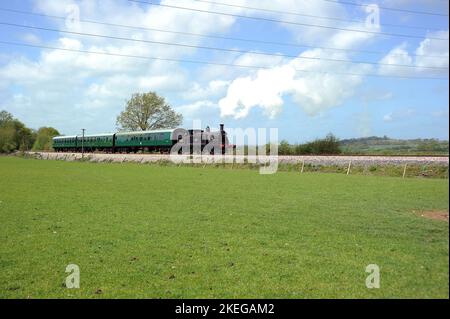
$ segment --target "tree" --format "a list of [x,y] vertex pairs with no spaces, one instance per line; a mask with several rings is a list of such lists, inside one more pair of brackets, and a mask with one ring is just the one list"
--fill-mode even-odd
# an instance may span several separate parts
[[333,134],[329,133],[324,139],[318,139],[312,142],[306,144],[307,148],[311,153],[312,154],[322,154],[327,155],[340,154],[341,152],[339,140]]
[[34,142],[34,136],[32,130],[26,127],[23,123],[16,119],[9,113],[5,111],[0,111],[0,153],[9,153],[20,149],[22,151],[30,149]]
[[278,150],[278,154],[281,155],[290,155],[291,153],[291,147],[288,142],[289,141],[283,140],[282,140],[279,145]]
[[42,127],[37,131],[36,136],[36,138],[32,149],[35,150],[43,150],[47,151],[52,149],[52,138],[56,136],[59,136],[60,134],[57,130],[51,127]]
[[330,155],[339,154],[343,151],[340,148],[340,140],[330,133],[323,139],[317,139],[313,141],[306,143],[302,144],[298,144],[291,146],[285,141],[281,141],[281,142],[278,148],[282,150],[278,153],[284,155],[288,154],[299,155]]
[[182,115],[174,111],[169,104],[167,104],[164,98],[159,96],[154,92],[147,92],[149,93],[138,94],[133,94],[131,98],[127,103],[126,109],[118,115],[116,125],[120,131],[129,130],[133,131],[140,130],[144,130],[174,128],[178,126],[182,123]]
[[9,153],[15,150],[16,149],[16,145],[14,141],[15,131],[13,126],[9,124],[4,123],[0,123],[0,153]]
[[9,122],[13,121],[14,118],[13,117],[9,112],[2,110],[4,111],[0,111],[0,126],[1,126],[6,123]]

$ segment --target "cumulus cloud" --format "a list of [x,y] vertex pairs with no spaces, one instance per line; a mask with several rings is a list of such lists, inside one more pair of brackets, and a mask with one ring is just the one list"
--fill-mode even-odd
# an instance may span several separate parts
[[[418,67],[430,67],[449,68],[449,44],[448,40],[445,41],[426,38],[426,39],[422,41],[417,49],[416,48],[415,54],[418,55],[415,62]],[[449,31],[447,30],[445,31],[440,31],[432,33],[431,36],[436,38],[449,39]],[[432,57],[426,57],[427,55]]]
[[[444,39],[449,37],[449,31],[445,30],[429,33],[428,37],[423,40],[412,54],[408,52],[406,43],[401,44],[390,51],[387,55],[382,58],[379,62],[383,64],[379,68],[379,73],[383,75],[410,76],[440,76],[448,74],[449,60],[449,45],[448,41],[438,40],[433,38],[442,38]],[[392,64],[413,65],[414,67],[389,66],[384,64]]]
[[238,78],[232,82],[228,89],[227,96],[219,101],[222,116],[228,116],[232,115],[236,118],[246,117],[249,113],[250,109],[256,106],[261,107],[269,117],[274,117],[280,110],[283,103],[282,95],[292,89],[295,72],[293,68],[288,65],[285,65],[280,67],[276,67],[269,70],[260,70],[255,77],[248,76]]
[[183,96],[185,99],[192,100],[196,100],[209,98],[216,97],[223,94],[230,83],[230,81],[224,80],[213,80],[208,82],[206,86],[202,86],[200,83],[196,82],[193,83],[191,88],[184,93]]
[[[352,96],[356,87],[361,83],[366,73],[371,70],[370,65],[352,64],[350,57],[343,52],[332,52],[322,49],[311,49],[303,52],[296,58],[281,63],[267,70],[261,70],[252,75],[237,78],[229,86],[226,97],[219,101],[222,116],[232,116],[236,118],[242,118],[247,116],[252,108],[256,107],[261,108],[266,115],[272,118],[281,112],[285,96],[291,96],[296,103],[309,115],[315,115],[328,109],[342,104],[345,99]],[[334,42],[337,38],[346,39],[346,46],[353,46],[354,44],[349,37],[348,32],[343,31],[342,34],[337,34],[329,40]],[[358,37],[353,37],[354,41],[359,42],[370,39],[371,35],[365,34],[364,38]],[[339,60],[339,62],[329,60]]]
[[[238,77],[230,84],[226,96],[219,101],[222,116],[231,116],[237,119],[247,117],[254,107],[262,109],[263,113],[272,118],[281,112],[286,97],[290,96],[308,115],[314,115],[340,105],[354,94],[356,88],[362,83],[365,74],[373,70],[373,66],[366,64],[352,64],[351,56],[343,52],[333,52],[323,49],[313,49],[302,52],[297,59],[293,59],[289,61],[278,61],[278,65],[266,70],[262,70],[250,75]],[[387,66],[379,66],[378,73],[385,75],[407,76],[416,75],[435,75],[444,74],[449,71],[432,69],[428,67],[437,67],[448,68],[448,42],[430,39],[436,37],[448,38],[448,31],[429,33],[429,37],[423,40],[415,51],[415,55],[427,55],[427,57],[412,56],[406,49],[406,44],[402,44],[389,52],[379,63],[386,64],[402,64],[415,66],[415,68]],[[364,44],[369,44],[375,36],[370,33],[356,33],[345,31],[335,33],[325,44],[333,46],[344,48],[356,48]],[[389,121],[393,115],[386,114],[385,120]],[[340,60],[340,63],[329,61],[331,59]]]
[[202,113],[210,111],[211,109],[215,109],[218,108],[217,104],[209,100],[202,100],[189,104],[182,105],[178,107],[177,106],[177,111],[182,113],[185,117],[191,119],[197,117]]

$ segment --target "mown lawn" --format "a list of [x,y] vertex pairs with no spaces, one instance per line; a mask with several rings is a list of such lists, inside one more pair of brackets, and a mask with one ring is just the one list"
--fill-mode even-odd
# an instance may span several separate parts
[[[7,298],[228,298],[398,298],[449,298],[449,227],[447,222],[422,218],[416,211],[448,210],[448,180],[409,179],[313,173],[280,172],[274,175],[259,175],[257,171],[210,168],[168,167],[132,164],[107,164],[75,163],[0,157],[0,297]],[[72,263],[79,265],[81,272],[81,289],[65,289],[66,265]],[[367,264],[377,264],[381,269],[381,289],[367,289],[365,284]]]

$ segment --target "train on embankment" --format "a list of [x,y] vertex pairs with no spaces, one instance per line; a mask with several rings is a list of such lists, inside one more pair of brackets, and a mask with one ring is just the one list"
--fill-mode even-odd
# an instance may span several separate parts
[[209,147],[209,153],[214,154],[225,154],[228,149],[236,147],[230,144],[223,124],[220,124],[220,130],[214,132],[208,127],[204,130],[198,130],[179,128],[175,129],[123,132],[87,135],[59,136],[53,138],[53,147],[56,152],[93,152],[116,153],[127,153],[148,152],[169,153],[175,145],[179,146],[178,153],[184,153],[188,152],[192,154],[196,151],[204,151],[205,147]]

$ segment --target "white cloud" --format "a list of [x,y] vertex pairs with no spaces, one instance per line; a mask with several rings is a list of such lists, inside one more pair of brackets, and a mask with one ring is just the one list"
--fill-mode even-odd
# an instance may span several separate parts
[[41,44],[41,40],[40,37],[33,33],[26,33],[21,37],[25,42],[30,44],[37,45]]
[[[416,58],[416,65],[419,67],[432,67],[449,68],[449,43],[447,39],[447,41],[435,40],[427,38],[421,42],[418,48],[416,49],[415,54],[420,55],[437,56],[441,56],[441,58],[433,57],[425,57],[421,56]],[[445,31],[439,31],[429,35],[436,38],[449,38],[449,31],[447,30]]]
[[280,110],[283,103],[282,95],[292,88],[292,83],[295,73],[294,69],[288,65],[280,67],[276,67],[269,70],[264,70],[258,71],[256,77],[242,77],[234,80],[228,89],[227,96],[219,101],[222,116],[233,116],[236,118],[246,117],[249,113],[250,109],[256,106],[263,108],[265,113],[270,117],[274,117]]
[[393,120],[392,116],[392,112],[391,112],[387,114],[385,116],[384,114],[383,121],[387,122],[391,122]]
[[[441,31],[429,33],[428,37],[424,39],[416,49],[415,51],[415,55],[410,54],[406,48],[406,44],[404,43],[391,50],[387,55],[382,58],[379,62],[383,64],[394,64],[411,65],[415,67],[407,67],[380,65],[379,69],[379,73],[383,75],[410,76],[441,76],[448,74],[449,60],[449,42],[431,38],[448,38],[449,34],[448,30],[445,31]],[[435,69],[437,68],[444,68],[442,69]]]
[[197,117],[203,113],[205,112],[209,112],[210,111],[218,108],[217,104],[209,100],[200,100],[202,101],[197,101],[193,103],[179,106],[176,109],[177,111],[182,113],[186,118],[192,118]]
[[405,65],[409,65],[413,64],[413,59],[405,49],[405,44],[402,45],[393,49],[379,62],[384,64],[380,66],[379,70],[380,74],[389,75],[403,76],[407,76],[411,74],[413,69],[405,67],[397,66],[388,66],[385,64]]
[[[322,49],[314,49],[302,52],[297,59],[293,59],[267,70],[260,70],[256,74],[238,78],[231,83],[228,89],[227,96],[219,101],[222,116],[232,116],[236,118],[242,118],[247,116],[252,108],[257,107],[261,108],[265,114],[271,118],[275,117],[282,109],[285,96],[290,95],[307,114],[315,115],[328,109],[342,104],[345,99],[352,96],[356,87],[361,83],[364,76],[371,68],[367,65],[354,65],[346,54],[342,52],[327,52]],[[344,73],[362,74],[356,76],[339,74]],[[342,62],[335,62],[324,59],[340,60]],[[353,45],[348,40],[347,45]]]
[[200,83],[196,82],[193,83],[191,88],[186,91],[183,95],[184,98],[190,100],[196,100],[209,98],[216,97],[225,93],[227,87],[230,83],[230,81],[222,80],[213,80],[208,82],[206,86],[202,86]]

